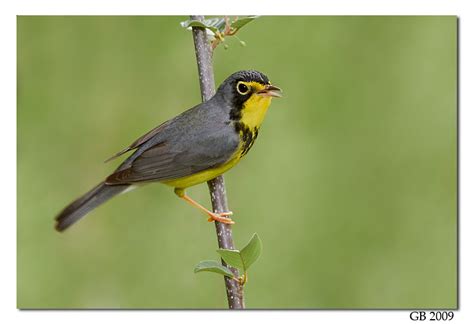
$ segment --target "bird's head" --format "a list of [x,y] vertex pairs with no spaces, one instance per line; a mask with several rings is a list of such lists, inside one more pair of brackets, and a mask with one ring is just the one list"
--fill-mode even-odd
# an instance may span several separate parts
[[236,72],[227,78],[220,86],[217,91],[216,95],[223,97],[226,101],[232,104],[231,119],[242,121],[250,127],[259,127],[271,102],[272,97],[282,97],[282,93],[281,89],[271,84],[267,76],[259,71],[251,70],[245,70]]
[[267,76],[259,71],[251,70],[242,70],[234,73],[225,80],[220,86],[217,91],[218,94],[226,97],[226,99],[230,99],[235,103],[241,105],[253,96],[265,97],[269,98],[274,97],[282,97],[281,89],[271,84]]

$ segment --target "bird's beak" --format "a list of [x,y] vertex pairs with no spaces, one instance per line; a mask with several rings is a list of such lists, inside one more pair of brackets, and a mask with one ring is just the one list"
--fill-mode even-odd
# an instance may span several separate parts
[[257,92],[258,95],[266,97],[278,97],[278,98],[282,97],[282,90],[279,88],[275,86],[271,85],[266,85],[265,88]]

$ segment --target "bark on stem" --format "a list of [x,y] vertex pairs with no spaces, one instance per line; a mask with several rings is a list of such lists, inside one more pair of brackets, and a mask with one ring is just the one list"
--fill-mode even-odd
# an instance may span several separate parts
[[[203,102],[208,100],[215,94],[215,87],[212,60],[212,53],[209,41],[205,29],[194,27],[192,29],[199,75],[202,100]],[[228,207],[224,179],[222,175],[212,180],[208,181],[208,185],[210,192],[212,205],[214,212],[221,212],[228,211]],[[244,304],[243,291],[242,286],[237,282],[227,277],[224,277],[229,307],[231,309],[241,309],[245,308]],[[231,225],[215,222],[215,224],[219,248],[228,249],[235,249],[233,241],[232,230]],[[238,278],[238,270],[225,264],[222,259],[222,264],[230,269],[234,274]],[[204,16],[191,16],[192,20],[204,21]]]

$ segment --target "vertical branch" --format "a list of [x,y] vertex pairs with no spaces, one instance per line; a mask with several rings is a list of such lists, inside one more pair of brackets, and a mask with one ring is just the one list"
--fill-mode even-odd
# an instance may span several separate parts
[[[193,36],[197,61],[202,100],[207,101],[214,95],[215,89],[214,76],[212,62],[212,54],[211,47],[205,29],[201,28],[193,27]],[[222,175],[212,180],[208,181],[208,186],[210,191],[212,206],[214,212],[221,212],[228,211],[228,207],[224,179]],[[236,281],[224,276],[229,309],[241,309],[245,307],[244,303],[242,286]],[[215,222],[218,244],[219,248],[226,249],[235,249],[233,241],[232,230],[231,225]],[[233,272],[235,277],[238,277],[238,270],[225,264],[222,259],[222,264],[227,267]],[[191,20],[204,20],[204,16],[191,16]]]

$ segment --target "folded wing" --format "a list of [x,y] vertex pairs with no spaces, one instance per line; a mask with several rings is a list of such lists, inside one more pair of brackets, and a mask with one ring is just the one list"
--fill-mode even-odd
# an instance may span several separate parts
[[207,169],[215,167],[224,163],[230,159],[237,150],[239,143],[237,135],[233,133],[227,134],[228,129],[224,127],[221,131],[215,132],[215,131],[208,135],[199,137],[187,135],[179,139],[171,139],[158,143],[144,151],[137,157],[133,160],[128,168],[119,170],[111,175],[106,180],[106,184],[127,184],[139,182],[159,181],[175,179],[185,177]]

